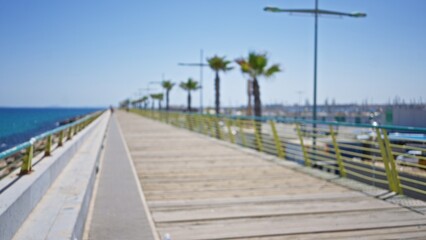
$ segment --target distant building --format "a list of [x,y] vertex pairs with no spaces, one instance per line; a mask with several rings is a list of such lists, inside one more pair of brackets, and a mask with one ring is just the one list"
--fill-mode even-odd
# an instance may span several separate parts
[[391,116],[387,116],[392,118],[392,124],[395,125],[407,126],[416,127],[421,127],[425,128],[426,126],[426,107],[412,107],[396,106],[392,108],[392,112],[387,114],[391,114]]

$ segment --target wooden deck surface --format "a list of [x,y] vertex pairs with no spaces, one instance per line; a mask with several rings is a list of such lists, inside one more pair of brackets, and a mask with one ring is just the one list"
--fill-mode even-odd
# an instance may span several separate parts
[[137,171],[155,226],[160,238],[168,232],[173,240],[210,239],[340,239],[344,238],[363,239],[426,239],[426,216],[384,201],[370,197],[335,184],[307,175],[211,140],[204,136],[128,113],[119,112],[117,116]]

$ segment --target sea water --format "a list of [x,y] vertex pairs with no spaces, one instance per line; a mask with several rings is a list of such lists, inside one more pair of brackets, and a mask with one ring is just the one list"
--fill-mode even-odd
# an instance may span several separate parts
[[29,140],[30,138],[52,129],[58,127],[60,122],[79,116],[85,115],[100,110],[93,108],[0,108],[0,152],[1,152],[12,147]]

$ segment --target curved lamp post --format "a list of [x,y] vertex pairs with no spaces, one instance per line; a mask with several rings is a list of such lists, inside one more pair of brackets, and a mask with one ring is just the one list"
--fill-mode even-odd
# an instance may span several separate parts
[[317,56],[318,34],[318,15],[331,15],[345,17],[355,17],[357,18],[362,17],[366,17],[368,14],[360,12],[349,13],[333,11],[326,10],[322,10],[318,8],[318,0],[315,0],[315,9],[283,9],[275,7],[264,7],[264,11],[276,13],[298,13],[313,14],[315,17],[315,23],[314,46],[314,81],[313,114],[313,120],[316,121],[317,119]]
[[209,65],[205,63],[203,63],[203,50],[200,50],[200,62],[198,63],[178,63],[179,66],[187,66],[196,67],[200,67],[200,113],[203,113],[203,67],[208,67]]
[[294,13],[313,14],[315,18],[315,22],[314,45],[314,79],[313,102],[313,129],[314,133],[313,140],[313,147],[316,151],[316,136],[315,138],[316,131],[317,109],[317,56],[318,34],[318,15],[330,15],[344,17],[356,17],[354,18],[366,17],[368,14],[360,12],[349,13],[319,9],[318,4],[318,0],[315,0],[315,9],[283,9],[275,7],[264,7],[264,11],[268,12],[277,13]]

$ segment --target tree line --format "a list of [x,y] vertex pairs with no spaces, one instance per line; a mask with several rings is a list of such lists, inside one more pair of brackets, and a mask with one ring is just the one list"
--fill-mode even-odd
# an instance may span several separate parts
[[[261,97],[260,90],[259,79],[264,78],[269,78],[281,71],[279,64],[268,65],[268,57],[266,53],[250,52],[247,57],[244,57],[233,60],[239,67],[241,72],[248,78],[248,110],[247,115],[252,115],[252,96],[254,100],[254,115],[260,117],[262,114]],[[215,98],[215,113],[220,115],[220,72],[224,73],[235,69],[231,66],[232,61],[226,59],[226,57],[220,57],[216,55],[207,59],[208,66],[215,74],[214,82]],[[191,93],[201,88],[198,82],[189,77],[186,82],[181,82],[179,85],[180,88],[187,92],[187,111],[191,113]],[[162,87],[165,91],[166,103],[166,111],[170,111],[170,93],[176,84],[170,80],[163,80],[161,83]],[[127,100],[121,103],[121,105],[127,105],[132,104],[135,106],[138,104],[147,106],[148,97],[145,96],[140,99],[133,101]],[[158,100],[158,108],[161,109],[161,103],[164,98],[164,93],[159,93],[157,94],[150,94],[151,100]]]

